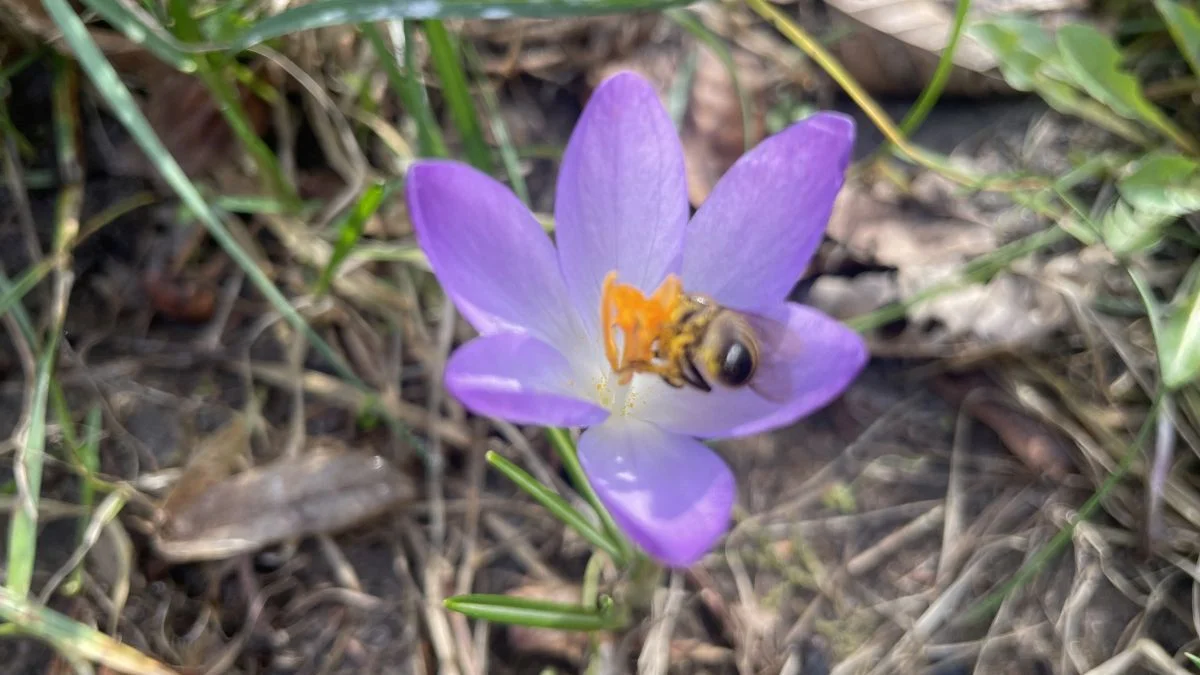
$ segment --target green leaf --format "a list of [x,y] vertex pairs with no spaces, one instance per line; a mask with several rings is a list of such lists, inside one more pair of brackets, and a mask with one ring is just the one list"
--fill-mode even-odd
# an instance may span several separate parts
[[486,460],[560,520],[573,529],[595,546],[609,554],[616,561],[623,561],[624,557],[617,545],[604,533],[597,528],[560,496],[499,454],[489,451],[486,455]]
[[338,268],[360,239],[366,223],[377,210],[382,202],[386,193],[387,187],[385,183],[380,182],[369,186],[365,192],[337,226],[338,236],[332,253],[315,286],[314,294],[319,296],[326,293]]
[[1118,183],[1118,189],[1122,197],[1135,209],[1172,216],[1179,216],[1200,210],[1200,163],[1179,154],[1153,153],[1132,164],[1130,174]]
[[968,33],[993,52],[997,59],[999,68],[1006,81],[1017,90],[1030,92],[1036,89],[1035,79],[1046,64],[1058,61],[1058,55],[1053,43],[1040,26],[1033,21],[1017,18],[998,18],[993,20],[980,22],[972,26]]
[[528,18],[555,18],[610,14],[658,9],[687,4],[695,0],[319,0],[293,7],[258,22],[223,48],[240,51],[270,39],[306,30],[356,23],[408,19],[477,18],[481,19]]
[[1171,389],[1177,389],[1196,379],[1200,372],[1200,287],[1198,270],[1192,269],[1191,282],[1183,302],[1178,305],[1161,324],[1161,330],[1157,340],[1160,364],[1164,384]]
[[977,24],[972,28],[972,34],[996,55],[1002,75],[1010,85],[1019,90],[1036,92],[1053,108],[1061,113],[1076,116],[1093,123],[1137,144],[1147,145],[1148,141],[1139,127],[1095,101],[1083,95],[1075,86],[1075,79],[1069,73],[1055,44],[1038,23],[1018,18],[1000,18]]
[[470,617],[497,623],[512,624],[569,631],[591,631],[613,630],[622,626],[624,622],[616,612],[601,612],[576,605],[499,595],[472,594],[452,597],[444,601],[444,607]]
[[1106,245],[1120,258],[1151,248],[1162,239],[1164,227],[1172,221],[1173,217],[1156,212],[1136,209],[1123,199],[1117,201],[1102,217],[1099,224],[1100,231]]
[[1075,82],[1091,96],[1118,114],[1129,119],[1139,120],[1156,129],[1180,146],[1193,152],[1200,148],[1195,142],[1169,120],[1161,110],[1146,98],[1137,79],[1122,68],[1123,57],[1112,40],[1091,26],[1072,23],[1059,29],[1057,42],[1064,65]]
[[1186,657],[1191,661],[1194,666],[1200,667],[1200,658],[1194,655],[1189,652],[1185,652]]
[[1200,77],[1200,17],[1193,8],[1181,5],[1175,0],[1155,0],[1155,5],[1162,16],[1172,37],[1190,66],[1194,74]]

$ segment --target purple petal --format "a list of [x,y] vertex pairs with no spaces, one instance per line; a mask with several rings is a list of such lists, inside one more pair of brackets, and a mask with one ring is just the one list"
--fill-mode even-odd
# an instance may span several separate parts
[[528,210],[506,186],[465,164],[446,161],[422,161],[410,167],[406,182],[407,200],[416,237],[444,289],[462,313],[481,333],[528,331],[558,348],[578,341],[579,331],[576,316],[569,308],[565,287],[552,243]]
[[555,214],[560,263],[575,305],[590,326],[598,323],[602,282],[609,270],[619,270],[620,280],[650,292],[669,274],[678,269],[688,211],[682,148],[676,131],[651,84],[631,73],[619,73],[604,81],[593,93],[567,145],[557,183]]
[[820,242],[848,164],[854,142],[855,129],[853,119],[837,113],[818,113],[767,139],[737,161],[717,185],[691,221],[685,240],[682,267],[683,286],[693,292],[707,293],[723,304],[748,310],[771,305],[785,299],[805,269]]
[[630,417],[614,416],[603,424],[587,430],[581,437],[578,450],[581,463],[599,498],[625,533],[650,556],[669,567],[688,567],[711,549],[729,526],[736,487],[733,475],[722,459],[706,446],[691,438],[666,432],[655,426]]
[[500,333],[476,338],[454,352],[446,365],[445,382],[448,391],[473,413],[509,420],[516,423],[561,426],[588,426],[600,423],[608,417],[608,411],[580,395],[581,389],[566,358],[551,346],[530,336],[516,333]]
[[785,345],[781,345],[774,361],[759,367],[779,370],[772,379],[787,381],[789,387],[784,399],[764,397],[752,387],[733,389],[714,387],[713,392],[703,392],[693,388],[673,389],[656,377],[640,377],[635,384],[642,402],[635,414],[672,432],[706,438],[734,437],[755,434],[788,425],[826,405],[842,393],[861,371],[868,359],[866,345],[856,332],[818,311],[799,304],[785,303],[764,313],[786,327]]

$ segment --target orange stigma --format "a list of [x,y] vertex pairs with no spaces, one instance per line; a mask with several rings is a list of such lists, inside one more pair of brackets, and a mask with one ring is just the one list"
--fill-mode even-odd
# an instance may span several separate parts
[[[619,378],[618,383],[628,385],[636,371],[654,371],[655,345],[684,297],[682,283],[678,276],[671,273],[649,297],[632,285],[617,282],[617,271],[608,272],[603,284],[601,300],[601,323],[606,358]],[[615,333],[619,328],[624,336],[623,349],[618,354]]]

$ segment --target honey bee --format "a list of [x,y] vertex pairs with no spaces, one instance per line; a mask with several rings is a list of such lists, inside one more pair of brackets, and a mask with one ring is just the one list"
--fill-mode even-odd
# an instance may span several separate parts
[[[606,356],[621,384],[628,384],[636,372],[655,374],[670,386],[677,388],[688,386],[704,392],[712,392],[714,383],[732,389],[748,386],[769,400],[785,401],[791,393],[790,369],[773,366],[789,357],[788,352],[797,346],[783,325],[769,318],[725,307],[706,295],[685,293],[678,277],[671,274],[649,298],[632,285],[617,283],[615,271],[605,279],[601,301],[601,316]],[[621,330],[625,342],[618,351],[616,330]]]

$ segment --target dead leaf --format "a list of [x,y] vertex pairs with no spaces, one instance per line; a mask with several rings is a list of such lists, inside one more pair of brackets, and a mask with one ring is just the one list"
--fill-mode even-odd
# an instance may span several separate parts
[[[831,49],[854,78],[871,93],[880,95],[915,96],[928,84],[951,34],[955,4],[954,0],[827,0],[835,16],[831,32],[849,31],[849,35],[838,40]],[[964,32],[954,53],[954,68],[945,90],[946,94],[979,97],[1013,91],[998,74],[996,59],[988,49]],[[991,16],[1019,14],[1040,22],[1047,31],[1070,20],[1096,21],[1089,13],[1089,0],[981,0],[973,3],[967,23]]]
[[1067,303],[1058,292],[1030,275],[1002,272],[985,284],[970,284],[960,281],[961,268],[971,260],[995,250],[1000,242],[996,232],[982,223],[936,212],[911,198],[848,183],[839,196],[827,233],[859,263],[889,268],[895,271],[863,273],[850,278],[822,277],[814,282],[809,302],[843,320],[866,313],[896,300],[911,297],[940,283],[958,284],[962,287],[922,301],[909,309],[910,331],[889,341],[895,347],[917,348],[924,354],[943,351],[946,343],[967,341],[977,348],[1037,343],[1065,325],[1070,318]]
[[[930,80],[941,53],[947,44],[953,24],[953,13],[937,0],[829,0],[827,4],[841,20],[834,22],[834,30],[849,29],[850,35],[837,41],[833,48],[834,52],[858,82],[873,94],[910,95],[920,92]],[[996,71],[997,62],[990,52],[968,35],[962,35],[954,55],[955,68],[947,85],[947,93],[981,95],[1010,90]]]
[[899,285],[893,272],[864,272],[851,277],[824,275],[815,279],[806,296],[807,303],[819,308],[827,314],[839,320],[845,321],[868,313],[900,299]]
[[414,499],[417,492],[412,479],[391,467],[382,457],[350,452],[340,453],[322,451],[297,459],[285,459],[270,465],[253,469],[214,484],[184,504],[176,503],[153,541],[161,557],[173,562],[223,559],[282,542],[322,533],[337,532],[379,515],[401,503]]
[[670,664],[679,666],[686,664],[702,666],[720,666],[730,664],[734,662],[736,654],[732,649],[694,639],[684,638],[677,638],[670,641]]
[[198,443],[196,448],[189,457],[182,473],[160,509],[167,515],[179,511],[205,491],[231,474],[238,460],[249,456],[250,431],[242,415],[235,415],[228,423]]
[[920,203],[888,191],[883,185],[873,188],[857,183],[848,183],[838,195],[827,231],[829,237],[848,249],[857,259],[891,267],[921,266],[954,264],[995,250],[997,243],[995,234],[987,227],[979,223],[935,213]]
[[764,81],[759,75],[762,69],[756,58],[744,51],[732,51],[734,73],[707,47],[697,49],[696,67],[691,89],[687,116],[681,135],[686,163],[689,198],[694,207],[702,203],[720,178],[746,150],[746,139],[742,107],[733,79],[736,73],[737,84],[751,105],[750,144],[756,144],[765,134],[764,106],[762,99]]
[[[203,82],[197,76],[172,71],[146,83],[147,94],[142,106],[148,120],[171,154],[189,176],[194,178],[229,164],[242,154],[241,146]],[[239,85],[241,103],[256,134],[263,137],[271,120],[267,104],[244,87]],[[157,172],[133,142],[129,141],[122,150],[120,170],[129,174],[157,177]]]
[[[918,304],[909,311],[909,319],[920,324],[938,322],[949,338],[972,337],[985,344],[1011,346],[1036,343],[1064,326],[1069,318],[1066,302],[1058,292],[1029,277],[1002,272],[986,284],[972,284]],[[957,275],[957,269],[941,268],[925,273],[910,270],[899,275],[901,297],[908,297],[943,279]]]
[[144,273],[142,279],[143,289],[149,298],[152,309],[170,319],[185,322],[200,323],[210,320],[215,310],[217,293],[212,284],[203,283],[197,280],[169,276],[163,270],[151,269]]

